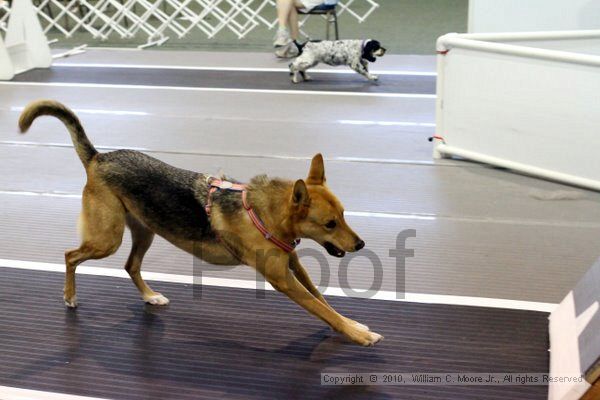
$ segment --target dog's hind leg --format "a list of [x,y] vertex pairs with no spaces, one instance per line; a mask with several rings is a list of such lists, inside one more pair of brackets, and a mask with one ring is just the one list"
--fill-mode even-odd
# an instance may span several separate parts
[[292,80],[295,84],[300,82],[298,75],[300,75],[303,79],[307,81],[311,80],[310,76],[306,75],[306,70],[318,64],[318,61],[313,58],[309,53],[304,53],[303,55],[295,59],[293,63],[290,66],[290,70],[292,74]]
[[141,275],[141,266],[144,255],[148,250],[152,243],[154,238],[154,233],[133,216],[128,213],[126,222],[131,232],[132,242],[132,246],[131,251],[125,266],[126,270],[139,291],[144,301],[153,305],[165,305],[170,302],[166,297],[159,293],[155,292],[146,284]]
[[313,78],[304,71],[301,71],[300,74],[301,75],[303,80],[306,81],[311,81],[312,79]]
[[64,293],[64,300],[66,305],[73,308],[77,306],[75,278],[75,270],[78,265],[90,259],[101,259],[113,254],[118,250],[122,241],[125,223],[125,210],[119,199],[106,188],[101,186],[92,187],[88,184],[84,189],[82,203],[83,207],[80,217],[80,231],[82,238],[81,245],[76,249],[65,251],[66,271]]
[[307,81],[311,81],[313,79],[306,72],[308,69],[313,67],[317,65],[318,61],[314,59],[311,58],[302,63],[299,68],[299,72],[303,79],[303,80]]

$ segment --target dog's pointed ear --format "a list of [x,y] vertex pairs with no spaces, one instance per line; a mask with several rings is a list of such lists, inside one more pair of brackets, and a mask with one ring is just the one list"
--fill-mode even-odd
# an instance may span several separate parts
[[322,185],[326,181],[324,167],[324,163],[322,154],[318,153],[312,159],[310,168],[308,176],[306,183],[310,185]]
[[294,183],[292,194],[291,202],[294,207],[301,207],[303,206],[308,207],[310,204],[310,198],[306,184],[301,178]]

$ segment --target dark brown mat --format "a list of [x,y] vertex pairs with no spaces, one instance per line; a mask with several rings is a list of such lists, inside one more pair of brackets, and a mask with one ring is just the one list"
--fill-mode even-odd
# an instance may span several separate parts
[[80,309],[67,311],[60,300],[63,274],[0,268],[0,385],[115,399],[309,399],[313,398],[442,399],[546,399],[547,387],[537,386],[320,386],[320,373],[328,372],[547,372],[547,314],[523,311],[394,302],[331,297],[332,304],[342,313],[368,324],[387,338],[374,348],[362,348],[348,343],[278,293],[268,292],[261,299],[254,290],[202,287],[201,295],[189,285],[158,283],[152,285],[171,299],[171,305],[165,308],[146,306],[141,303],[131,282],[125,279],[78,275]]
[[304,90],[354,92],[398,93],[435,94],[435,76],[425,76],[382,75],[378,83],[369,82],[363,77],[357,74],[310,73],[314,80],[300,84],[292,84],[287,72],[229,71],[159,69],[117,68],[83,67],[55,67],[48,69],[36,69],[17,75],[12,81],[27,82],[48,82],[114,84],[163,86],[221,88],[258,89],[269,90]]

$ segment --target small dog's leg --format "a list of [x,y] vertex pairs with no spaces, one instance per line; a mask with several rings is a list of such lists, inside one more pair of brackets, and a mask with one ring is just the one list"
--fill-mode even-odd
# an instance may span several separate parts
[[78,303],[77,302],[75,278],[75,272],[77,265],[78,265],[85,260],[82,253],[82,248],[70,250],[65,252],[65,262],[66,266],[65,281],[63,293],[63,299],[67,307],[72,308],[76,308]]
[[301,71],[300,73],[304,81],[311,81],[312,79],[305,71]]
[[77,302],[75,280],[75,271],[77,266],[87,260],[104,258],[115,253],[121,245],[125,223],[125,211],[119,199],[106,189],[99,187],[94,187],[93,193],[88,186],[84,189],[82,202],[83,208],[80,219],[82,242],[79,248],[65,252],[66,271],[64,291],[64,300],[66,305],[71,308],[77,307]]
[[130,229],[132,238],[132,248],[130,254],[126,263],[125,268],[129,275],[141,294],[144,301],[152,305],[165,305],[169,304],[169,299],[164,296],[160,293],[155,292],[146,284],[141,275],[141,266],[143,258],[153,241],[154,233],[144,226],[132,216],[128,215],[127,220],[127,225]]
[[309,63],[306,64],[303,69],[303,79],[306,81],[311,81],[312,79],[312,77],[306,73],[307,70],[314,67],[319,64],[318,60],[311,58]]
[[318,64],[318,63],[310,53],[304,53],[297,58],[290,66],[290,70],[294,73],[292,80],[295,83],[299,83],[301,78],[306,81],[310,81],[311,77],[305,71],[313,67]]
[[[314,296],[320,301],[327,306],[333,310],[326,300],[312,281],[306,270],[301,263],[296,253],[292,253],[290,256],[290,264],[289,266],[300,283]],[[342,316],[348,323],[355,325],[360,329],[369,330],[368,326],[360,323],[349,318]]]
[[371,81],[375,81],[379,80],[377,75],[370,74],[367,67],[361,63],[357,63],[350,66],[353,70],[367,78],[367,79]]
[[292,271],[299,282],[303,284],[306,289],[321,302],[329,307],[331,307],[314,284],[310,278],[307,271],[301,263],[296,253],[290,253],[289,267]]
[[370,73],[369,70],[369,65],[367,61],[363,60],[361,60],[361,63],[367,73],[367,78],[372,81],[376,81],[378,80],[378,76]]
[[298,59],[300,58],[297,58],[294,62],[289,64],[290,73],[291,79],[293,83],[299,83],[300,81],[299,76],[298,78],[299,73],[298,66]]
[[[272,257],[267,260],[266,265],[254,265],[265,277],[270,284],[277,290],[285,294],[292,300],[309,312],[327,323],[335,330],[343,334],[353,342],[365,346],[372,346],[384,338],[380,334],[363,329],[339,314],[329,306],[325,304],[318,299],[299,281],[288,267],[289,263],[285,254],[282,254],[277,257]],[[281,264],[284,259],[286,264]]]

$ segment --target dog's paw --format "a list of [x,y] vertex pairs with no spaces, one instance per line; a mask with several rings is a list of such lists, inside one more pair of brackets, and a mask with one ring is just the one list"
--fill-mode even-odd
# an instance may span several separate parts
[[378,343],[384,339],[384,336],[381,335],[377,333],[369,331],[369,344],[368,342],[367,346],[373,346]]
[[76,308],[78,305],[77,301],[77,297],[76,295],[69,298],[66,296],[63,297],[65,304],[68,308]]
[[371,75],[373,74],[369,75],[368,79],[371,81],[378,81],[379,77],[376,75]]
[[144,296],[143,300],[147,303],[151,305],[156,305],[161,306],[170,304],[169,303],[169,299],[161,294],[157,293],[151,296]]
[[305,73],[304,72],[303,79],[306,81],[312,81],[312,77],[309,75]]
[[347,328],[344,330],[344,334],[353,342],[362,346],[368,347],[373,346],[382,340],[383,336],[371,331],[358,328],[356,325],[349,324]]
[[295,84],[299,83],[300,81],[299,77],[297,73],[296,73],[294,74],[293,74],[292,78],[292,82]]

